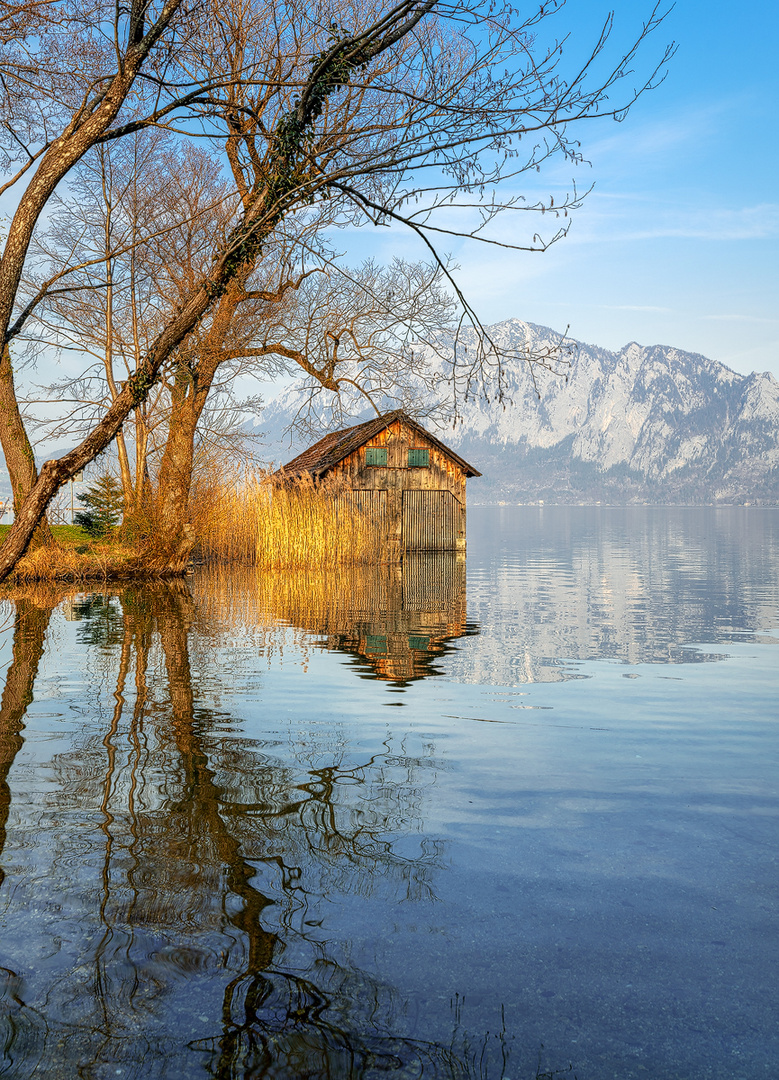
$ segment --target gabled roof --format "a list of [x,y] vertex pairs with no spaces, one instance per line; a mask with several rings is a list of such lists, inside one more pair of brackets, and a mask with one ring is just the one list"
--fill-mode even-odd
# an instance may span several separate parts
[[321,476],[394,422],[400,421],[418,432],[463,469],[467,477],[480,476],[479,472],[402,410],[396,410],[381,416],[347,429],[329,434],[284,466],[278,472],[290,478],[308,473],[315,477]]

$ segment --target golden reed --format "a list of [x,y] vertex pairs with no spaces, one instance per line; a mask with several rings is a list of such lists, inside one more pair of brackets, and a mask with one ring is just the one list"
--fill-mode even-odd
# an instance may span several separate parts
[[107,543],[91,545],[88,550],[79,552],[72,544],[55,543],[27,553],[19,562],[9,578],[9,582],[64,581],[120,580],[143,576],[146,563],[136,548],[124,545]]
[[374,561],[383,537],[382,526],[354,506],[343,486],[335,482],[303,480],[281,486],[266,477],[247,476],[238,487],[211,487],[206,496],[198,499],[198,512],[193,515],[202,557],[209,562],[241,562],[274,569],[305,567],[320,568]]
[[[279,485],[263,475],[247,475],[238,483],[222,483],[211,474],[196,478],[190,502],[190,518],[195,528],[199,554],[207,563],[240,563],[266,569],[326,569],[375,562],[384,538],[383,525],[356,507],[342,483],[335,481],[314,482],[305,479],[293,484]],[[147,536],[133,543],[122,539],[122,530],[105,541],[59,542],[28,553],[19,563],[11,578],[17,582],[43,580],[131,579],[148,575],[155,551],[153,523]]]

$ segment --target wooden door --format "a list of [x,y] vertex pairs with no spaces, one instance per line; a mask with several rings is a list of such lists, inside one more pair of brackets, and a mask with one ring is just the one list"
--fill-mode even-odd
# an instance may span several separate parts
[[405,550],[454,550],[457,546],[462,509],[458,501],[451,492],[444,490],[412,490],[403,491],[403,513],[402,542]]

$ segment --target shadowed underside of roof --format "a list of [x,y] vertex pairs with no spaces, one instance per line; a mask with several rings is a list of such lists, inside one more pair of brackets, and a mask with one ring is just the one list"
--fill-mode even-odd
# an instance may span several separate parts
[[279,473],[292,477],[308,473],[316,477],[326,472],[393,423],[399,421],[412,428],[429,440],[440,450],[462,467],[468,477],[482,475],[401,409],[379,416],[364,423],[327,435],[280,469]]

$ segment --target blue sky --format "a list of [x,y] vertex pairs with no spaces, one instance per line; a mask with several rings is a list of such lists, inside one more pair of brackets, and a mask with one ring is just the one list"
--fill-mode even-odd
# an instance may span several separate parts
[[[642,96],[622,123],[602,120],[579,132],[588,165],[553,164],[532,180],[534,194],[566,191],[574,178],[580,190],[595,184],[583,207],[574,213],[569,235],[544,253],[511,252],[465,240],[450,249],[459,266],[458,282],[485,324],[514,316],[569,332],[578,339],[616,350],[634,339],[643,345],[664,344],[707,355],[740,372],[769,371],[779,379],[779,155],[775,103],[779,97],[779,0],[755,0],[740,11],[723,0],[677,0],[659,30],[645,45],[636,68],[644,74],[672,40],[678,47],[662,86]],[[610,8],[616,10],[612,52],[631,39],[651,9],[651,0],[569,0],[550,24],[558,36],[571,33],[565,56],[572,58],[592,44]],[[423,259],[427,253],[408,233],[396,230],[364,228],[335,238],[354,261],[370,254],[382,261],[396,254]],[[522,240],[521,226],[503,217],[495,232]],[[529,232],[543,222],[534,219]]]
[[[776,101],[779,96],[779,2],[759,0],[740,9],[721,0],[678,0],[654,39],[645,45],[645,65],[672,39],[679,46],[662,86],[640,99],[623,122],[601,121],[582,132],[583,151],[591,166],[559,165],[545,171],[536,182],[555,192],[575,178],[578,186],[596,185],[582,208],[575,213],[569,236],[544,254],[508,252],[465,241],[451,249],[461,268],[458,278],[484,322],[517,317],[570,332],[574,338],[616,349],[633,340],[645,345],[666,344],[705,354],[740,372],[769,371],[779,379],[779,209]],[[627,39],[650,6],[639,0],[612,5],[594,0],[570,0],[558,18],[559,31],[571,29],[573,49],[590,40],[611,5],[616,10],[615,41]],[[421,256],[412,241],[394,231],[371,234],[370,248],[379,259],[396,253]],[[514,226],[507,220],[500,227],[510,233]],[[355,248],[364,253],[366,237]]]

